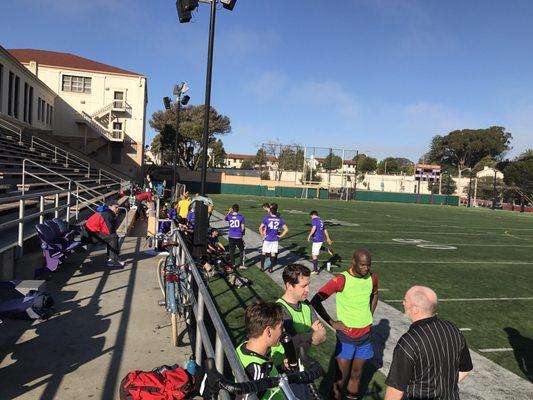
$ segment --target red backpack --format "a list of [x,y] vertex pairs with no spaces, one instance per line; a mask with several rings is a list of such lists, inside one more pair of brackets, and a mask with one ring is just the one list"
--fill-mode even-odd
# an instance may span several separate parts
[[120,388],[120,400],[179,400],[188,398],[195,391],[194,378],[184,369],[175,365],[171,367],[165,366],[156,369],[150,372],[138,371],[132,371],[121,381]]

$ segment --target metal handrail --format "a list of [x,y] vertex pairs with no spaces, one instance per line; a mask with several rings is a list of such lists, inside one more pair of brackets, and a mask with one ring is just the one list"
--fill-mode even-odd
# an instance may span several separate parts
[[[239,360],[233,344],[221,318],[198,269],[188,250],[184,241],[181,236],[180,231],[176,230],[172,234],[174,243],[178,243],[178,246],[173,246],[172,250],[176,258],[180,264],[186,264],[191,272],[192,279],[194,280],[198,289],[196,298],[193,292],[189,293],[192,305],[196,323],[195,347],[194,351],[196,363],[200,365],[202,361],[202,354],[204,350],[207,357],[215,359],[215,365],[219,371],[223,371],[224,363],[226,359],[230,367],[235,378],[239,382],[244,382],[248,380],[243,367]],[[211,340],[204,321],[204,317],[206,308],[216,332],[214,346]],[[229,394],[224,391],[220,391],[219,398],[226,400],[230,399]],[[257,400],[257,396],[254,394],[248,396],[248,399]]]
[[16,125],[10,122],[5,119],[0,115],[0,124],[3,128],[8,130],[18,135],[19,139],[19,144],[23,143],[22,142],[22,129]]
[[[99,192],[94,189],[80,183],[79,182],[59,173],[52,170],[32,160],[28,159],[23,159],[23,165],[22,182],[23,188],[22,193],[24,196],[24,175],[27,174],[46,183],[54,185],[54,183],[47,180],[41,177],[35,175],[26,170],[26,161],[53,174],[67,180],[67,181],[75,183],[77,187],[81,187],[83,189],[87,192],[91,192],[97,196],[95,197],[102,197],[102,201],[105,201],[105,196]],[[58,188],[62,188],[59,185]]]
[[[87,176],[91,175],[90,174],[90,163],[82,158],[75,155],[50,143],[45,140],[33,135],[31,137],[31,148],[34,148],[35,144],[47,150],[48,153],[51,154],[51,150],[50,146],[53,147],[54,161],[58,161],[58,154],[65,158],[65,164],[68,168],[69,161],[80,166],[87,169]],[[47,144],[45,145],[38,142],[40,142]]]

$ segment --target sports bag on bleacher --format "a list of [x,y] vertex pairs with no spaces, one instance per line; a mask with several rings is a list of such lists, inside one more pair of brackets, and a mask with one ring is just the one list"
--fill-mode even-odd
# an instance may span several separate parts
[[120,388],[120,400],[178,400],[190,398],[196,391],[194,383],[195,379],[184,369],[176,365],[171,366],[164,366],[157,368],[150,372],[138,371],[132,371],[121,381]]
[[54,301],[52,297],[46,292],[31,290],[25,295],[18,293],[13,298],[0,302],[0,317],[4,318],[21,319],[47,319],[54,315],[55,311],[53,307]]

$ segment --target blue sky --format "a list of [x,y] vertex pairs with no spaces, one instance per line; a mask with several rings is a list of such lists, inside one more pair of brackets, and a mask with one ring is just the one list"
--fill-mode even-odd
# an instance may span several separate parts
[[[239,0],[233,12],[220,9],[217,16],[212,105],[232,120],[232,133],[223,138],[227,152],[255,153],[257,144],[270,140],[312,146],[357,149],[377,157],[402,156],[416,161],[427,149],[432,136],[456,129],[502,125],[514,134],[512,156],[533,145],[533,1],[501,1],[483,0],[456,1],[420,0]],[[34,48],[69,52],[148,75],[149,99],[147,116],[162,107],[162,97],[171,94],[173,83],[185,80],[191,87],[191,103],[200,104],[204,101],[209,7],[202,3],[189,24],[178,24],[173,0],[3,0],[0,18],[0,44],[7,48]],[[155,134],[148,126],[148,143]]]

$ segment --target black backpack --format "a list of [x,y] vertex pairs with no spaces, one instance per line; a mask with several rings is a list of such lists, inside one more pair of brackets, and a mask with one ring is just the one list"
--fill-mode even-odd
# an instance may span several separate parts
[[49,293],[34,290],[30,290],[25,296],[20,296],[3,301],[0,305],[0,317],[4,318],[21,319],[49,319],[55,312],[53,307],[54,301]]

